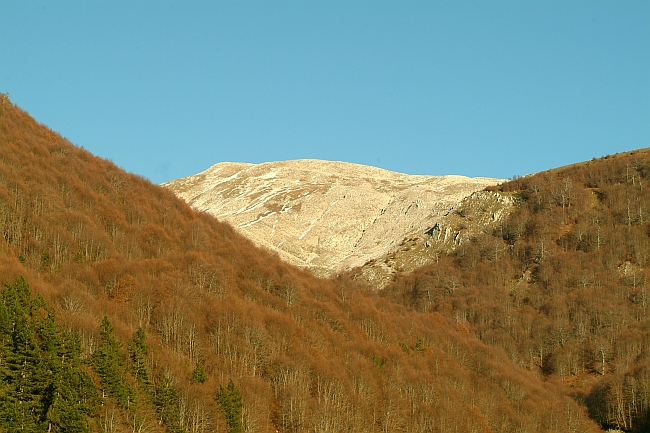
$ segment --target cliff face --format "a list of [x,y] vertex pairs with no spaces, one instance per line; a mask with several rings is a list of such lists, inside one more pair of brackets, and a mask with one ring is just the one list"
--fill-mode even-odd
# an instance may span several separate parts
[[207,212],[232,225],[257,244],[276,252],[286,261],[297,266],[308,267],[317,275],[329,276],[384,256],[396,248],[410,235],[423,233],[432,228],[452,209],[473,193],[491,185],[499,183],[499,179],[456,176],[414,176],[356,164],[316,160],[298,160],[260,164],[220,163],[199,174],[163,184],[196,209]]

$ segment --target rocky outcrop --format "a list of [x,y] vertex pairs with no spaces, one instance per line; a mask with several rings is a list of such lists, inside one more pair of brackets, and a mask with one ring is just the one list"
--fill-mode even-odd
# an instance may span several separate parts
[[477,191],[464,199],[444,214],[435,217],[435,222],[426,228],[409,233],[400,244],[395,246],[380,257],[368,261],[353,271],[354,278],[365,282],[373,287],[380,288],[394,280],[397,274],[409,273],[421,266],[437,261],[439,255],[448,253],[460,245],[483,232],[488,234],[502,218],[513,210],[514,204],[513,198],[508,194],[486,191]]
[[409,234],[431,231],[431,236],[443,236],[436,232],[435,224],[471,194],[502,180],[489,178],[471,178],[460,176],[414,176],[356,164],[316,160],[296,160],[260,164],[220,163],[199,174],[163,184],[196,209],[207,212],[231,224],[258,245],[277,252],[284,260],[295,265],[309,268],[317,275],[328,276],[356,267],[387,254],[400,245]]

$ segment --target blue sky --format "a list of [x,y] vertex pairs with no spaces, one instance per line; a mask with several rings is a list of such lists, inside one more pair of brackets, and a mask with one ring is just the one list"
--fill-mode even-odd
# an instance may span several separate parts
[[315,158],[355,162],[412,174],[485,176],[507,178],[627,150],[650,146],[650,1],[333,1],[91,1],[60,1],[0,0],[0,92],[9,93],[12,101],[77,145],[157,183],[197,173],[220,161],[260,162],[304,158]]

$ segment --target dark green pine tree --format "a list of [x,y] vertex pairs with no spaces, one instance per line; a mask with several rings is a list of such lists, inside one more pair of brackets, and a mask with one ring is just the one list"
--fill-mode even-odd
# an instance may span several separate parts
[[207,373],[205,371],[204,367],[199,363],[198,362],[190,378],[190,382],[193,383],[205,383],[208,379]]
[[44,372],[50,377],[49,384],[44,393],[43,402],[48,431],[66,431],[83,432],[90,431],[88,418],[95,410],[98,404],[98,392],[88,373],[81,368],[80,353],[80,341],[78,336],[60,330],[56,324],[53,310],[49,310],[47,315],[36,326],[44,361]]
[[241,394],[233,382],[231,378],[226,388],[220,385],[216,398],[224,415],[228,429],[228,433],[243,433],[242,420],[242,410],[243,406]]
[[159,419],[171,432],[180,433],[184,431],[181,425],[179,407],[178,408],[179,400],[177,392],[170,378],[166,378],[156,387],[153,402],[159,417]]
[[147,353],[146,336],[144,331],[140,326],[128,344],[128,350],[131,363],[131,368],[132,374],[139,386],[148,394],[150,391],[151,383],[148,370],[146,363]]
[[41,364],[33,333],[28,327],[27,320],[21,317],[15,317],[14,328],[12,334],[13,346],[6,355],[6,368],[2,382],[7,384],[7,391],[2,409],[5,428],[10,431],[15,428],[19,431],[39,431],[38,420],[41,413],[41,404],[40,400],[46,385],[41,369]]
[[70,369],[64,369],[50,384],[44,395],[44,399],[47,403],[47,411],[45,416],[47,424],[47,431],[58,432],[89,432],[91,431],[88,421],[88,416],[91,411],[89,405],[84,403],[78,391],[78,387],[91,386],[95,385],[85,377],[81,378]]
[[94,413],[101,403],[99,391],[88,372],[82,368],[81,356],[82,352],[80,335],[77,333],[62,332],[63,338],[62,337],[63,344],[68,350],[70,371],[69,374],[70,380],[67,382],[73,385],[77,392],[76,405],[82,408],[86,413],[90,414]]
[[2,295],[2,301],[7,307],[12,314],[24,314],[30,311],[31,307],[31,295],[29,290],[29,286],[23,277],[19,277],[13,284],[5,283]]
[[113,328],[108,318],[105,315],[100,326],[100,344],[96,350],[92,355],[92,363],[95,371],[100,378],[102,387],[106,393],[116,398],[118,405],[124,407],[128,407],[133,398],[134,392],[132,388],[126,383],[124,375],[125,371],[125,358],[121,351],[121,344],[113,334]]
[[5,361],[1,381],[6,384],[5,395],[0,404],[1,424],[7,431],[18,431],[35,432],[41,430],[42,409],[41,398],[47,385],[47,379],[43,373],[42,364],[34,332],[31,323],[32,302],[27,283],[23,278],[18,278],[13,285],[6,284],[2,292],[2,303],[6,309],[6,314],[9,319],[8,340],[5,340],[7,351],[4,355]]
[[6,288],[0,292],[0,431],[3,431],[9,411],[14,405],[10,401],[12,390],[9,381],[11,376],[7,360],[13,353],[12,334],[13,327],[10,312],[6,305],[4,293]]
[[6,285],[0,293],[0,431],[90,432],[88,419],[94,410],[97,392],[89,375],[80,368],[78,336],[74,337],[58,329],[53,311],[48,309],[42,297],[31,298],[25,279],[20,278],[12,285]]

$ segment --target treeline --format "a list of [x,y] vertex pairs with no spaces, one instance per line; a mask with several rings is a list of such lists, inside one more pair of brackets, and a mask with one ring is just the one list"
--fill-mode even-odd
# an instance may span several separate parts
[[494,188],[501,193],[513,195],[518,209],[493,230],[478,235],[435,264],[420,269],[410,276],[400,277],[384,294],[417,311],[437,312],[451,318],[489,346],[502,348],[516,365],[531,371],[548,381],[565,383],[566,392],[588,407],[590,416],[603,427],[641,432],[650,429],[650,294],[647,271],[650,256],[650,150],[643,149],[516,179]]
[[446,432],[450,431],[553,432],[597,430],[583,406],[528,369],[514,364],[503,349],[474,337],[463,322],[445,312],[422,308],[418,311],[363,288],[350,279],[325,280],[289,266],[237,235],[230,227],[193,210],[170,193],[76,147],[6,102],[0,112],[0,279],[11,281],[23,274],[33,290],[56,309],[59,326],[77,337],[82,370],[92,375],[100,400],[90,413],[91,431],[256,432]]

